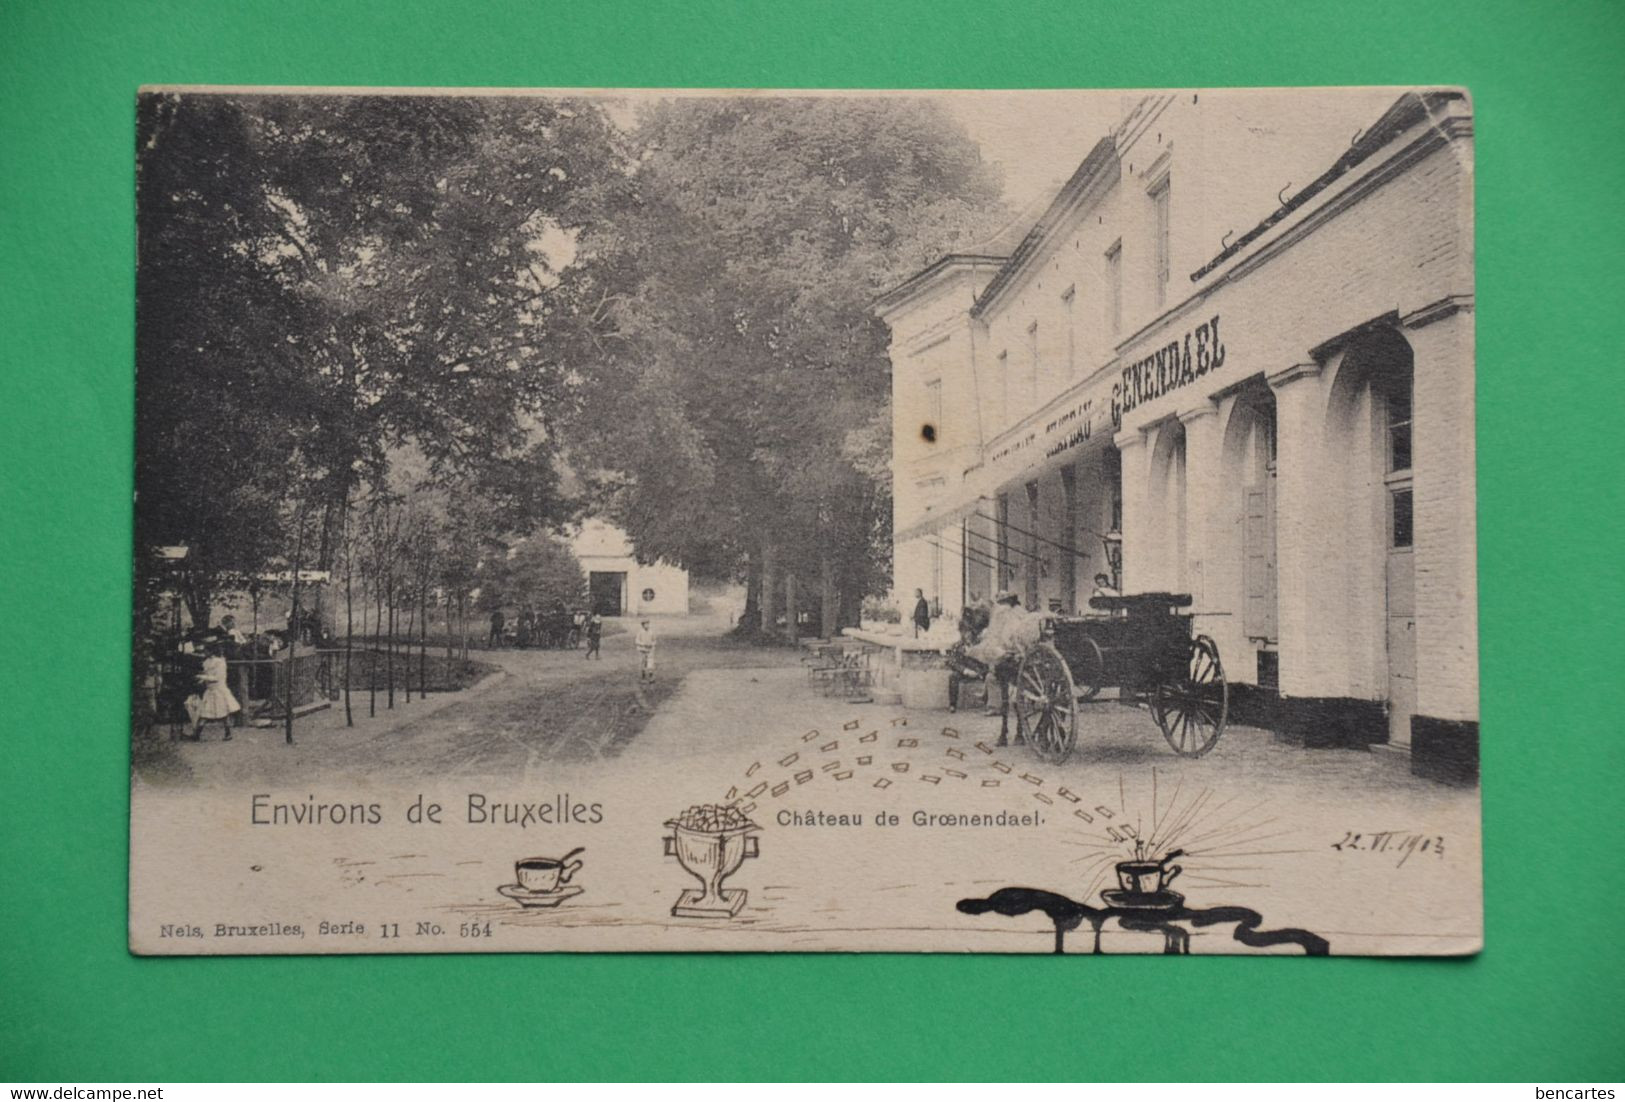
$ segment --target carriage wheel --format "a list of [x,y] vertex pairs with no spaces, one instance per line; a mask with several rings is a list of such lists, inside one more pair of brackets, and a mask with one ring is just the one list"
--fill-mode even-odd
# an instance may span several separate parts
[[1024,655],[1016,678],[1014,706],[1016,713],[1018,735],[1031,745],[1041,760],[1051,764],[1061,763],[1070,755],[1076,740],[1076,693],[1072,677],[1065,661],[1051,644],[1041,643],[1028,649]]
[[1070,671],[1076,687],[1076,700],[1081,703],[1094,699],[1105,684],[1105,668],[1103,652],[1097,642],[1092,638],[1085,636],[1080,641]]
[[1184,670],[1178,677],[1158,686],[1151,701],[1152,714],[1170,746],[1183,757],[1199,757],[1211,750],[1224,730],[1228,712],[1228,687],[1216,645],[1208,637],[1198,635],[1189,643],[1189,657]]

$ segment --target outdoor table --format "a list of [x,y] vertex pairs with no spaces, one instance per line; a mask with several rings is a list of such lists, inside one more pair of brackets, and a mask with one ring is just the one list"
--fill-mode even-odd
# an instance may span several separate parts
[[876,673],[877,688],[900,703],[902,675],[905,670],[928,669],[937,666],[949,648],[940,641],[900,634],[895,635],[861,628],[847,628],[842,631],[843,637],[854,639],[868,646],[884,649],[889,652],[889,659]]
[[1233,937],[1239,943],[1255,948],[1289,944],[1300,946],[1309,957],[1329,955],[1328,941],[1304,929],[1260,930],[1264,918],[1257,912],[1241,906],[1191,908],[1176,894],[1177,904],[1169,907],[1141,908],[1110,906],[1094,907],[1049,891],[1019,887],[1001,888],[986,898],[969,898],[958,901],[957,909],[964,914],[978,915],[992,912],[1011,917],[1042,910],[1054,925],[1055,953],[1064,953],[1064,936],[1086,922],[1094,929],[1093,954],[1102,954],[1100,942],[1102,927],[1109,920],[1116,920],[1122,929],[1139,932],[1160,932],[1164,937],[1164,954],[1189,955],[1191,934],[1184,924],[1195,927],[1234,923]]

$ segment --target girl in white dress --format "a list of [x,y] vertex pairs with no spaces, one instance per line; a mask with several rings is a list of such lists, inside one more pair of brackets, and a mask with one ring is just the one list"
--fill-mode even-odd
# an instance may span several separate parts
[[193,735],[194,740],[200,738],[203,724],[212,720],[220,721],[224,731],[223,742],[232,740],[231,717],[241,710],[241,706],[228,687],[228,666],[220,644],[214,644],[209,647],[202,671],[203,690],[197,708],[197,717]]

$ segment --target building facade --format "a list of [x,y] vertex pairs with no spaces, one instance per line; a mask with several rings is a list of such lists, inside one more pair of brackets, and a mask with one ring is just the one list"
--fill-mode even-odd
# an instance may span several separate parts
[[682,615],[689,611],[688,572],[682,568],[660,561],[649,563],[639,562],[625,533],[617,527],[601,519],[588,519],[571,539],[571,548],[588,579],[590,608],[603,616]]
[[1008,588],[1032,607],[1082,611],[1099,573],[1124,592],[1188,592],[1199,631],[1215,639],[1240,704],[1284,738],[1312,746],[1385,745],[1409,753],[1416,772],[1460,779],[1476,778],[1478,748],[1471,107],[1463,93],[1441,90],[1403,93],[1183,92],[1136,97],[1008,256],[949,255],[877,300],[892,333],[896,592],[924,589],[947,613]]

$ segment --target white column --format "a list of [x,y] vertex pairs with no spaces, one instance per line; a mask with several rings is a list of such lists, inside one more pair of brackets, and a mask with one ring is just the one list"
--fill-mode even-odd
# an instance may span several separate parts
[[1221,497],[1223,484],[1223,458],[1216,405],[1204,400],[1197,406],[1180,413],[1179,418],[1185,430],[1186,478],[1186,560],[1185,577],[1193,599],[1193,609],[1198,612],[1213,611],[1213,606],[1206,577],[1208,563],[1219,545],[1214,530],[1216,506]]
[[1220,651],[1230,681],[1252,683],[1256,680],[1256,646],[1246,634],[1245,558],[1247,552],[1244,517],[1246,465],[1227,453],[1227,428],[1235,414],[1238,397],[1233,393],[1216,402],[1213,452],[1216,462],[1208,505],[1207,549],[1203,559],[1201,609],[1218,613],[1199,627],[1214,639]]
[[1323,514],[1336,512],[1334,487],[1323,466],[1326,432],[1325,397],[1320,364],[1306,362],[1267,374],[1277,400],[1277,559],[1278,617],[1281,693],[1290,697],[1340,697],[1348,694],[1346,665],[1334,661],[1341,626],[1336,622],[1340,602],[1328,599],[1328,564],[1347,551],[1329,547],[1330,518]]
[[1149,451],[1144,433],[1139,430],[1128,430],[1116,434],[1114,441],[1121,457],[1123,561],[1122,591],[1127,594],[1146,590],[1154,575],[1155,568],[1146,561],[1152,553],[1153,536],[1148,532],[1147,502]]
[[1417,635],[1418,713],[1439,719],[1474,721],[1478,719],[1478,624],[1477,620],[1474,356],[1472,301],[1448,300],[1405,319],[1414,358],[1413,427],[1414,558]]

